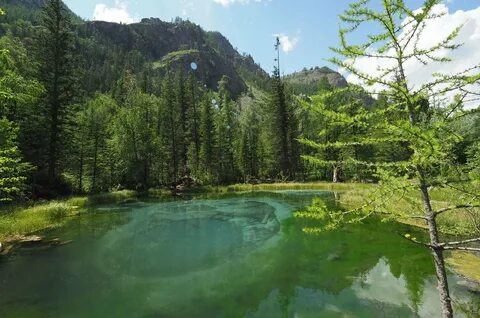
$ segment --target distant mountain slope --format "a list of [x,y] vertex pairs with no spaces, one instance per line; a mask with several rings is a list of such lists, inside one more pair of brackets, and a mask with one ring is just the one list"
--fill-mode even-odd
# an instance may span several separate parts
[[206,32],[201,27],[190,22],[178,19],[173,23],[168,23],[154,18],[141,20],[141,22],[127,25],[98,21],[88,22],[79,26],[79,33],[84,38],[94,38],[97,43],[106,48],[113,47],[124,52],[138,51],[147,62],[153,63],[155,70],[162,71],[169,69],[177,70],[182,68],[187,72],[190,68],[190,63],[195,62],[198,66],[197,75],[209,88],[215,89],[219,80],[224,74],[230,78],[230,89],[233,95],[237,96],[246,90],[246,81],[252,78],[259,78],[267,82],[269,77],[267,73],[258,66],[251,57],[240,55],[232,46],[228,40],[219,33]]
[[[13,19],[21,19],[33,22],[35,22],[42,6],[45,4],[46,0],[0,0],[0,7],[4,8],[8,12],[7,16],[2,18],[10,21]],[[82,19],[72,11],[65,4],[65,8],[72,14],[73,20],[76,24],[82,22]]]
[[[92,21],[86,22],[76,18],[74,21],[79,39],[78,44],[80,52],[84,58],[85,68],[90,77],[91,87],[88,91],[98,90],[105,91],[111,90],[126,65],[133,68],[133,72],[143,72],[149,64],[154,71],[149,76],[161,75],[169,69],[189,71],[192,61],[198,65],[197,78],[210,88],[216,89],[219,81],[225,74],[230,80],[230,91],[234,97],[247,90],[246,82],[253,83],[260,87],[266,87],[270,76],[248,55],[242,55],[236,51],[228,40],[218,32],[207,32],[194,23],[177,18],[175,22],[169,23],[156,18],[144,19],[137,23],[127,25],[100,21]],[[9,29],[21,37],[25,36],[25,27],[12,26],[22,19],[36,25],[38,13],[45,0],[0,0],[0,6],[7,8],[7,16],[0,18],[0,35]]]
[[294,91],[297,94],[302,94],[311,95],[317,92],[320,84],[323,79],[326,79],[331,86],[336,87],[346,87],[348,84],[345,78],[339,73],[334,71],[327,67],[323,67],[321,68],[317,67],[315,68],[307,69],[285,76],[284,79]]

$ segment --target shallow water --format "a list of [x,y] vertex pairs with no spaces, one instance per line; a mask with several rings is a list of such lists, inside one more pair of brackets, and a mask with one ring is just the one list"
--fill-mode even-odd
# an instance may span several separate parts
[[[71,244],[46,250],[21,250],[9,259],[0,260],[0,317],[258,317],[440,317],[439,307],[432,262],[428,252],[401,239],[397,234],[398,228],[373,221],[369,223],[315,236],[304,235],[301,229],[306,224],[291,217],[292,212],[310,204],[313,196],[319,196],[328,202],[333,202],[333,194],[308,191],[286,191],[204,197],[182,201],[141,203],[129,205],[99,207],[90,214],[74,219],[64,228],[47,233],[50,237],[72,240]],[[480,297],[465,290],[458,284],[459,277],[450,276],[458,317],[464,317],[460,310],[470,309],[470,317],[479,317]]]

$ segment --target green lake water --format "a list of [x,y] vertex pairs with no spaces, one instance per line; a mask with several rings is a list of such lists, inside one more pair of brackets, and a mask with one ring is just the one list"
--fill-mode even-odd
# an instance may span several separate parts
[[[302,227],[310,224],[292,217],[292,212],[309,205],[316,195],[333,205],[333,193],[304,191],[283,191],[210,196],[167,202],[151,202],[99,207],[90,213],[71,220],[66,227],[45,233],[49,237],[73,241],[67,245],[46,249],[22,249],[7,259],[0,259],[0,317],[173,317],[233,317],[287,317],[298,318],[321,317],[440,317],[440,308],[431,258],[427,251],[402,239],[397,232],[411,230],[374,221],[315,236],[303,234]],[[451,274],[450,279],[457,317],[480,317],[480,297],[462,287],[461,278]]]

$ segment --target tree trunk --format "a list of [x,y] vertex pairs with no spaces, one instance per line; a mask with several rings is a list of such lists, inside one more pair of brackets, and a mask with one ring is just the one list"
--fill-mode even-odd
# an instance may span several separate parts
[[81,145],[80,154],[80,160],[79,164],[78,189],[79,193],[83,193],[83,179],[84,161],[83,144]]
[[338,183],[339,181],[339,168],[338,166],[334,166],[333,169],[333,177],[332,179],[333,183]]
[[94,148],[94,156],[93,167],[92,186],[92,190],[91,188],[92,193],[96,193],[97,187],[97,182],[98,166],[98,162],[97,164],[98,158],[98,136],[95,137]]
[[422,198],[424,206],[424,210],[427,221],[431,248],[435,266],[438,285],[438,290],[442,307],[443,318],[453,318],[453,312],[449,290],[443,252],[443,248],[439,244],[438,228],[433,210],[431,206],[431,202],[428,190],[428,187],[423,177],[423,174],[420,170],[420,187],[422,194]]
[[55,102],[51,109],[50,126],[49,148],[48,159],[48,174],[49,182],[51,186],[56,186],[56,179],[57,173],[56,169],[57,161],[57,154],[58,132],[58,107]]

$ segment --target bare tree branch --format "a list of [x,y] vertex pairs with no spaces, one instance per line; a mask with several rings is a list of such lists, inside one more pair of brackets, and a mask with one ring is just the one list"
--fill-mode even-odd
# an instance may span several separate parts
[[441,209],[434,212],[434,216],[436,217],[441,214],[449,211],[461,209],[466,208],[476,208],[480,207],[480,205],[474,205],[468,204],[466,205],[461,205],[453,206]]
[[455,246],[456,247],[444,247],[444,250],[458,250],[471,251],[480,252],[480,248],[463,247],[459,247]]
[[432,248],[432,245],[416,240],[415,240],[411,238],[401,234],[402,233],[396,233],[399,235],[404,239],[412,243],[423,246],[423,247]]
[[470,239],[466,240],[451,242],[446,242],[439,245],[441,246],[447,246],[462,245],[470,243],[479,242],[480,242],[480,237],[478,238]]

